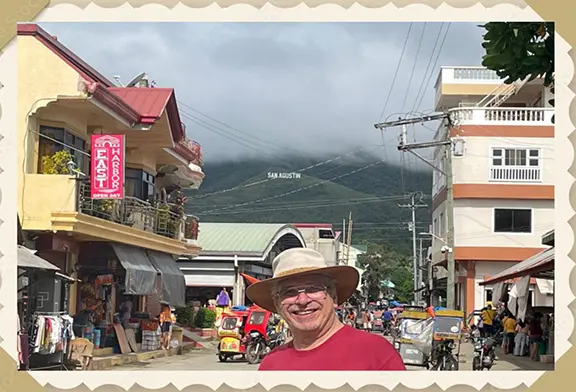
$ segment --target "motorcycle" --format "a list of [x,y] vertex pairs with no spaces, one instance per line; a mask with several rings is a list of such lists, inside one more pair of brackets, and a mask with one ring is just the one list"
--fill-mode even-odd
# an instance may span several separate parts
[[433,352],[433,356],[431,359],[429,369],[433,371],[459,371],[459,366],[458,361],[456,357],[453,353],[455,346],[453,340],[444,340],[446,341],[441,341]]
[[472,366],[472,371],[482,371],[485,369],[490,370],[494,363],[496,358],[495,352],[495,348],[498,344],[494,338],[488,337],[480,337],[474,339],[474,354]]
[[391,320],[382,320],[383,327],[382,325],[383,330],[383,334],[384,336],[391,335],[393,330],[394,330],[393,321]]
[[251,331],[246,338],[246,359],[251,364],[258,364],[270,352],[275,348],[285,343],[285,334],[272,331],[267,332],[268,337],[267,338],[258,331]]

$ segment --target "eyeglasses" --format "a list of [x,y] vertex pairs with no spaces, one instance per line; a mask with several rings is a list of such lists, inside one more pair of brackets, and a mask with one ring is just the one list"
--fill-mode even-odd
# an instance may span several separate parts
[[282,302],[289,300],[295,301],[301,292],[307,295],[306,296],[312,300],[322,300],[326,298],[327,294],[327,287],[323,285],[312,285],[312,286],[288,288],[281,290],[277,293],[277,298]]

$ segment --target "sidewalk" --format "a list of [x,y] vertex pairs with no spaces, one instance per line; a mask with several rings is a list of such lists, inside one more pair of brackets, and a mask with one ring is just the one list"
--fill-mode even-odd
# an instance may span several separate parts
[[497,359],[497,363],[502,363],[507,369],[496,368],[496,365],[494,370],[513,370],[536,371],[553,371],[555,363],[547,363],[532,361],[529,357],[525,356],[522,357],[518,356],[514,356],[510,354],[506,355],[499,346],[496,350]]
[[94,356],[89,367],[89,370],[103,370],[125,365],[142,363],[148,360],[171,356],[182,355],[192,350],[196,349],[193,344],[188,344],[184,343],[183,345],[178,347],[167,350],[159,350],[136,352],[125,354],[116,354],[104,356]]

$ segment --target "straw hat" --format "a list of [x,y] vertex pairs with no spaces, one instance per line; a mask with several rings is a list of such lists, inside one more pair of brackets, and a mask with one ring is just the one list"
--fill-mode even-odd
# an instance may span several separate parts
[[247,296],[255,303],[268,311],[275,312],[276,310],[272,296],[272,291],[275,285],[280,281],[289,277],[303,276],[313,274],[322,274],[330,277],[335,280],[335,286],[339,305],[345,302],[355,291],[357,287],[359,279],[359,275],[356,269],[350,266],[328,266],[324,257],[318,252],[314,250],[306,248],[292,248],[281,253],[273,260],[272,264],[273,274],[272,278],[255,283],[249,286],[246,291]]

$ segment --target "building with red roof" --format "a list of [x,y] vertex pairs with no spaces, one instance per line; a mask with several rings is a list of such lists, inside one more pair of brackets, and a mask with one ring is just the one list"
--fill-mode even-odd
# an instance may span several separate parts
[[[198,188],[203,180],[201,145],[188,138],[180,117],[174,89],[149,86],[143,76],[139,83],[127,87],[119,86],[100,73],[36,24],[19,24],[17,29],[18,61],[18,211],[23,231],[41,256],[70,274],[88,283],[96,276],[110,274],[115,277],[115,293],[104,300],[112,302],[112,309],[116,309],[116,297],[121,294],[137,296],[135,310],[154,312],[161,299],[179,307],[184,302],[185,280],[174,260],[175,256],[195,257],[201,252],[197,240],[199,224],[197,218],[184,212],[182,188]],[[124,198],[117,200],[97,200],[91,198],[90,183],[91,137],[95,134],[124,135]],[[84,299],[76,287],[71,287],[68,301],[70,314],[81,308]]]

